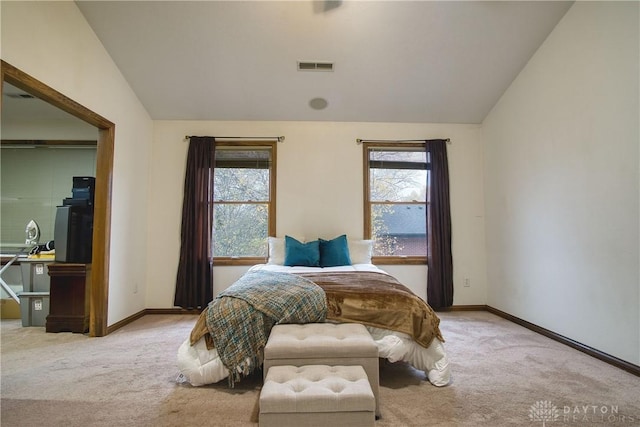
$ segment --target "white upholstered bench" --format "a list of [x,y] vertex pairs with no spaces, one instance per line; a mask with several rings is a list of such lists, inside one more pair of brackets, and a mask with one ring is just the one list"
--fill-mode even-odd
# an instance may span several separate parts
[[309,365],[298,367],[290,365],[270,367],[260,394],[259,404],[260,408],[259,419],[259,427],[314,426],[322,427],[329,426],[338,426],[367,427],[375,425],[375,399],[366,374],[362,366],[343,366]]
[[379,369],[378,348],[367,330],[362,324],[350,323],[337,324],[331,323],[312,323],[310,324],[280,324],[273,327],[264,350],[264,357],[263,374],[266,378],[270,369],[275,366],[290,365],[296,366],[313,365],[347,366],[358,365],[363,367],[366,373],[375,398],[375,415],[380,417],[379,386]]

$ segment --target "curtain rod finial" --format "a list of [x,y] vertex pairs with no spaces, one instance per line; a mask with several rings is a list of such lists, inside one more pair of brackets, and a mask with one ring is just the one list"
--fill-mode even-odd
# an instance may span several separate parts
[[356,143],[358,144],[362,144],[362,139],[356,139]]
[[283,142],[285,140],[285,136],[279,136],[278,138],[277,136],[277,141],[279,142]]

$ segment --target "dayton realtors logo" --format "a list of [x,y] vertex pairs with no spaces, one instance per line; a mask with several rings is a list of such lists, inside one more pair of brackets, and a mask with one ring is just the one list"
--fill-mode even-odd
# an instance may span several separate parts
[[585,425],[588,423],[595,423],[600,425],[607,424],[632,424],[640,420],[640,417],[620,414],[619,409],[617,405],[574,405],[570,406],[566,405],[561,408],[556,407],[551,401],[538,401],[529,408],[529,419],[533,422],[542,422],[542,426],[546,427],[547,423],[559,421],[566,423],[574,423],[580,425]]
[[558,408],[549,401],[539,401],[532,405],[529,411],[529,417],[531,421],[541,421],[543,426],[545,427],[547,422],[554,422],[559,419],[560,415]]
[[563,420],[567,422],[582,423],[580,424],[591,423],[605,424],[608,423],[634,423],[638,421],[638,417],[630,416],[619,413],[618,405],[576,405],[572,406],[563,406]]

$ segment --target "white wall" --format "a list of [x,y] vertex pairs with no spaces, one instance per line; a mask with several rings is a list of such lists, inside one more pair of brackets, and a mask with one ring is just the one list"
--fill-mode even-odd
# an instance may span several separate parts
[[98,114],[115,123],[115,145],[112,198],[110,269],[108,321],[110,325],[145,308],[144,289],[146,282],[146,228],[147,214],[146,201],[152,129],[152,121],[74,3],[70,1],[54,2],[4,2],[0,3],[1,22],[2,59],[55,89]]
[[487,304],[632,363],[640,363],[639,266],[639,52],[639,5],[635,2],[576,2],[484,121],[485,172],[488,289]]
[[[21,139],[40,140],[89,140],[96,141],[98,137],[98,132],[96,128],[76,118],[72,120],[46,120],[42,119],[34,120],[12,120],[9,122],[3,118],[1,127],[2,135],[2,139],[17,140]],[[7,103],[3,101],[3,113],[6,111]]]
[[[455,304],[485,304],[486,296],[482,154],[481,131],[478,125],[440,125],[384,123],[294,122],[222,122],[200,121],[155,121],[151,166],[148,245],[150,253],[148,267],[147,308],[172,308],[180,242],[180,224],[185,164],[188,142],[184,141],[185,135],[262,136],[285,136],[285,141],[277,145],[277,235],[311,239],[318,237],[331,238],[344,233],[353,238],[361,239],[363,235],[363,193],[362,146],[356,144],[356,138],[394,139],[429,138],[451,138],[452,144],[448,146],[450,169],[452,207]],[[426,266],[383,266],[419,295],[426,298]],[[214,294],[219,293],[246,271],[246,267],[214,267]],[[471,287],[462,287],[463,277],[470,278]]]

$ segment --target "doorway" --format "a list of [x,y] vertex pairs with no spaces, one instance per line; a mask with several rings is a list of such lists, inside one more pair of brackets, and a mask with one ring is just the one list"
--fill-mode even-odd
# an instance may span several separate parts
[[[89,335],[95,337],[105,336],[108,332],[107,328],[109,277],[110,222],[111,214],[111,195],[113,168],[113,163],[115,124],[97,114],[6,62],[1,60],[1,71],[3,86],[5,82],[10,84],[76,117],[94,127],[98,130],[96,159],[94,216],[93,222],[92,267],[92,277],[90,295],[90,308]],[[0,88],[1,95],[4,88]]]

